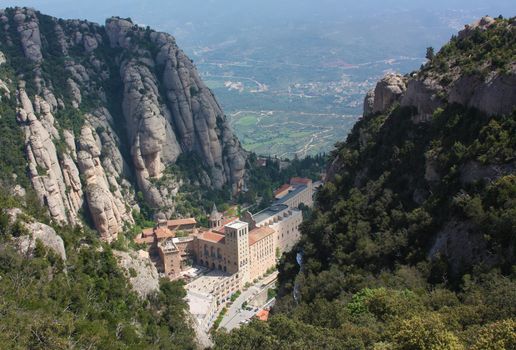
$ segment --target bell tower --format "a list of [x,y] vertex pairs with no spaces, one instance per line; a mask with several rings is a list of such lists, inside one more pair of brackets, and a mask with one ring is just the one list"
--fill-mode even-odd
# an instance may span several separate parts
[[250,264],[249,238],[248,223],[237,220],[225,226],[225,243],[227,248],[228,264],[228,273],[238,273],[242,285],[249,282]]
[[223,217],[221,213],[219,212],[218,211],[216,206],[214,203],[212,211],[209,218],[209,228],[213,228],[220,227],[222,224],[222,219]]

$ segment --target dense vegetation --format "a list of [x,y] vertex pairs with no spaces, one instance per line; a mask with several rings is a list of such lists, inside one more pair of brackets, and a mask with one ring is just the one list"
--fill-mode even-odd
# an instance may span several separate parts
[[[85,229],[62,227],[56,229],[65,242],[67,257],[65,262],[55,253],[38,242],[32,259],[21,255],[14,248],[13,241],[18,236],[28,233],[19,222],[10,225],[4,212],[0,216],[0,299],[0,347],[7,349],[58,349],[81,348],[116,349],[194,349],[193,334],[186,316],[185,292],[180,282],[161,281],[160,290],[144,300],[131,291],[127,274],[118,265],[110,246],[99,241],[95,232]],[[42,211],[25,208],[22,204],[2,193],[0,200],[0,208],[20,207],[33,215],[41,215]],[[39,216],[40,221],[48,220],[43,216]]]
[[[7,186],[12,186],[15,182],[25,186],[28,184],[28,179],[25,175],[26,171],[26,165],[24,153],[24,139],[22,131],[19,127],[16,120],[16,100],[14,96],[0,88],[0,143],[2,147],[0,154],[0,184]],[[0,78],[11,93],[16,88],[13,83],[8,83],[14,81],[16,72],[10,65],[4,64],[0,66]],[[12,174],[16,174],[18,178],[13,180]]]
[[431,73],[437,73],[441,78],[443,84],[452,81],[454,76],[465,75],[481,75],[485,77],[491,72],[501,72],[505,74],[509,72],[516,56],[516,33],[515,18],[506,19],[502,18],[497,18],[495,23],[487,31],[480,28],[474,29],[471,34],[461,38],[455,36],[446,44],[441,49],[438,54],[434,55],[429,52],[426,53],[430,60],[421,70],[418,74],[425,75]]
[[[448,105],[435,111],[432,121],[418,124],[413,122],[414,109],[395,106],[391,111],[362,118],[355,126],[345,142],[337,146],[330,158],[330,181],[319,191],[315,210],[302,227],[303,238],[297,250],[284,257],[280,265],[279,298],[268,323],[255,322],[229,334],[219,333],[216,347],[222,349],[268,349],[404,349],[408,350],[445,349],[516,349],[516,112],[502,116],[492,116],[456,105]],[[513,50],[514,33],[506,20],[500,20],[489,31],[479,34],[483,38],[502,37],[501,59],[514,61],[516,57],[505,57],[505,52]],[[456,62],[464,70],[471,62],[462,60],[471,50],[479,51],[453,39],[452,43],[458,51],[445,59]],[[431,75],[437,71],[432,60],[426,68]],[[296,252],[303,255],[302,268],[296,262]],[[450,49],[446,47],[435,57],[444,57]]]

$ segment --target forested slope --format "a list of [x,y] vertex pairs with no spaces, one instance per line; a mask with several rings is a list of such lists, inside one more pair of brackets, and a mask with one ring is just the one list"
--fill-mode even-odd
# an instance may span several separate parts
[[[317,196],[317,205],[310,218],[302,226],[302,241],[295,252],[283,257],[280,267],[278,300],[268,323],[255,322],[229,334],[219,333],[217,348],[226,349],[412,349],[516,349],[516,271],[514,267],[516,248],[516,36],[515,19],[494,19],[486,17],[462,31],[435,55],[429,50],[429,62],[419,71],[406,76],[392,75],[386,77],[366,97],[363,117],[355,126],[345,142],[336,146],[331,156],[327,182]],[[302,268],[296,261],[297,251],[302,256]]]

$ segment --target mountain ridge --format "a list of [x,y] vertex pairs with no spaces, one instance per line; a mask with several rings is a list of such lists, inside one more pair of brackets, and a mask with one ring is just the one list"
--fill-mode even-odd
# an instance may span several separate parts
[[[85,202],[96,228],[105,239],[114,240],[125,224],[134,224],[133,210],[138,210],[135,187],[142,192],[144,203],[156,211],[170,215],[175,212],[175,196],[184,180],[171,169],[180,155],[195,162],[199,159],[204,168],[199,175],[201,187],[219,189],[227,185],[234,194],[241,189],[247,155],[230,129],[218,102],[201,80],[192,62],[177,46],[171,35],[136,26],[128,19],[113,17],[107,20],[105,26],[85,21],[57,19],[27,8],[9,8],[0,11],[3,72],[0,87],[9,104],[3,115],[15,114],[22,130],[28,166],[28,178],[40,201],[47,206],[53,220],[63,223],[81,224],[80,212]],[[15,131],[10,123],[2,141]],[[13,182],[9,175],[4,176],[4,182]],[[17,167],[24,168],[19,158]]]

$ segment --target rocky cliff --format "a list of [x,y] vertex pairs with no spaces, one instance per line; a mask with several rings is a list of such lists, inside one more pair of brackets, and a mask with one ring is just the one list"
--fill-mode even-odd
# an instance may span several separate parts
[[[467,26],[443,48],[439,54],[431,58],[430,62],[419,71],[411,75],[404,76],[397,74],[389,74],[379,82],[374,89],[367,94],[364,101],[364,114],[385,113],[396,103],[417,108],[417,112],[413,117],[415,122],[424,122],[429,120],[436,109],[450,103],[455,103],[468,107],[473,107],[489,115],[511,114],[516,98],[516,65],[514,61],[514,49],[510,48],[503,53],[490,51],[496,43],[489,43],[479,49],[475,44],[480,43],[489,33],[493,34],[500,33],[502,42],[497,44],[510,47],[516,31],[515,25],[511,20],[503,23],[487,16]],[[502,67],[503,56],[513,61]]]
[[81,209],[85,208],[103,238],[112,241],[126,223],[133,223],[132,211],[138,209],[134,192],[141,191],[147,206],[170,215],[175,211],[175,197],[183,180],[173,176],[164,176],[180,155],[199,159],[203,164],[203,187],[218,189],[228,186],[236,193],[242,185],[246,155],[230,129],[222,110],[212,93],[201,80],[192,61],[178,48],[172,35],[136,26],[129,19],[109,18],[104,26],[85,21],[56,19],[27,8],[11,8],[0,11],[0,89],[2,93],[2,118],[15,118],[23,133],[24,151],[30,182],[41,202],[46,205],[53,220],[65,224],[81,224]]

